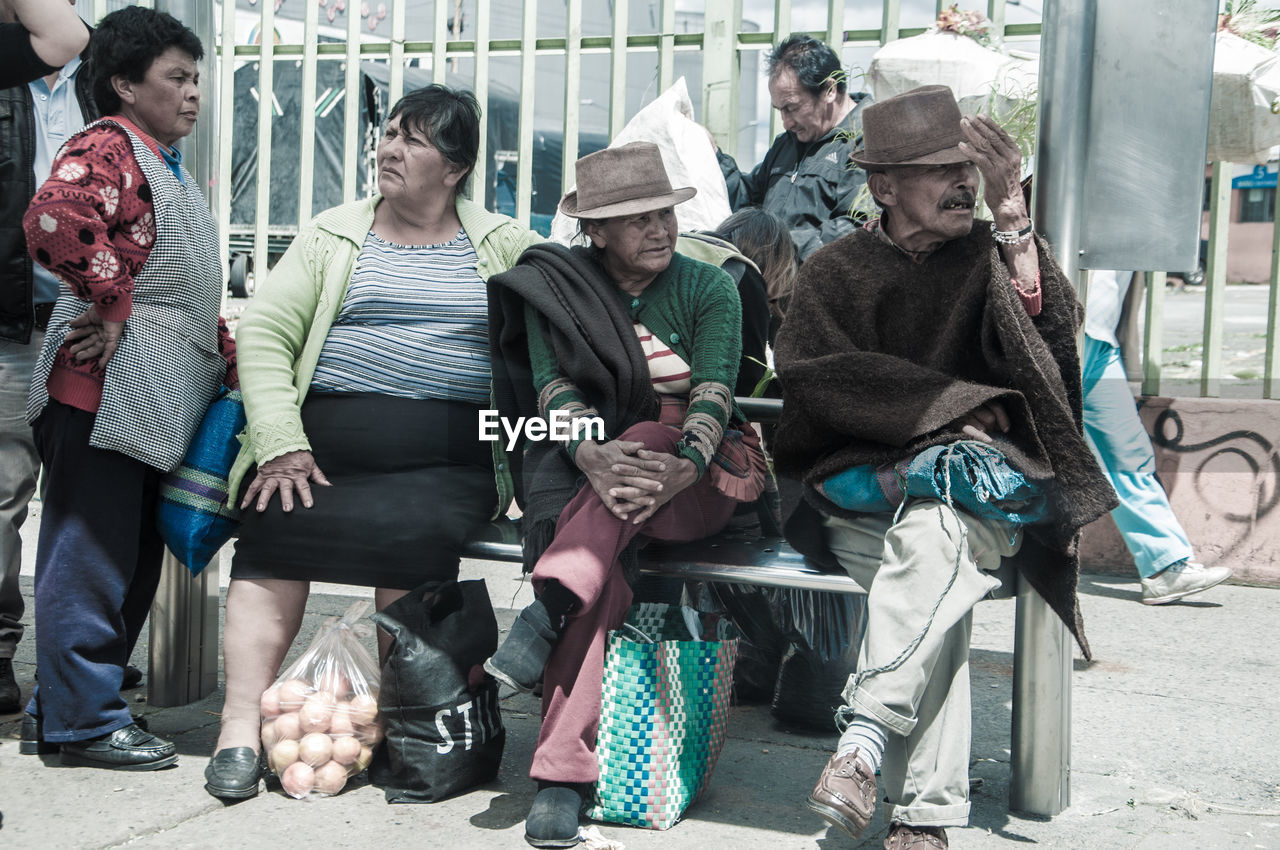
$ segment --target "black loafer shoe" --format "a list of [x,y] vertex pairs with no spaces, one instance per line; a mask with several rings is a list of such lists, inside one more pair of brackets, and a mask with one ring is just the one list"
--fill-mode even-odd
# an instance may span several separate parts
[[174,764],[177,760],[175,745],[149,733],[134,723],[101,737],[86,741],[70,742],[61,744],[62,760],[63,765],[93,767],[121,770],[155,770]]
[[540,788],[526,820],[525,839],[531,846],[539,848],[566,848],[575,846],[580,842],[578,826],[579,814],[583,803],[582,786],[577,784],[560,784],[540,783]]
[[221,799],[236,800],[251,798],[259,793],[259,780],[261,773],[259,755],[249,747],[236,747],[219,750],[211,759],[205,770],[206,783],[205,788],[210,795]]
[[484,670],[500,681],[520,692],[525,693],[532,691],[542,678],[545,667],[559,635],[551,625],[549,615],[541,601],[535,601],[520,612],[513,624],[507,637],[494,655],[484,662]]
[[[19,753],[26,755],[47,755],[59,752],[61,746],[57,743],[43,740],[42,725],[39,717],[29,714],[24,714],[20,732]],[[150,727],[146,718],[139,717],[134,720],[136,726],[145,731]]]
[[42,740],[40,717],[28,713],[24,714],[21,726],[19,749],[19,754],[30,755],[39,755],[52,754],[58,752],[60,748],[58,744]]

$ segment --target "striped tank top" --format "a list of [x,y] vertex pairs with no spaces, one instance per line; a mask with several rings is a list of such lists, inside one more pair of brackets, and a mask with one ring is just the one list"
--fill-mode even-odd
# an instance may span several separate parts
[[310,388],[316,392],[369,392],[410,398],[489,403],[491,375],[489,361],[486,287],[476,270],[478,257],[465,231],[447,243],[407,247],[382,240],[370,231],[359,255],[342,306],[322,348]]

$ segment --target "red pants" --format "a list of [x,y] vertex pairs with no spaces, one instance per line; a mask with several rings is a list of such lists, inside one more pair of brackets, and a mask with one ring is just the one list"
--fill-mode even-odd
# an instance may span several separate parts
[[[544,671],[543,720],[529,775],[536,780],[564,782],[595,782],[598,778],[595,745],[601,710],[602,679],[607,632],[622,625],[633,595],[623,576],[618,557],[637,533],[663,541],[691,541],[719,532],[732,516],[736,503],[713,488],[707,475],[674,497],[641,526],[615,516],[587,484],[560,514],[554,540],[539,560],[532,575],[535,582],[555,579],[576,596],[581,604],[570,617]],[[673,453],[681,434],[676,428],[647,421],[628,429],[619,439],[642,442],[652,451]]]

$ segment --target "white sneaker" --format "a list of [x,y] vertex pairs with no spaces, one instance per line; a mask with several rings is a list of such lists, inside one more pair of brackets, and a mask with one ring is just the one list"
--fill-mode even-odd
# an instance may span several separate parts
[[1173,564],[1150,578],[1141,579],[1142,592],[1142,603],[1150,605],[1156,605],[1170,603],[1189,595],[1212,588],[1231,577],[1232,572],[1229,568],[1220,566],[1206,567],[1198,562],[1184,560]]

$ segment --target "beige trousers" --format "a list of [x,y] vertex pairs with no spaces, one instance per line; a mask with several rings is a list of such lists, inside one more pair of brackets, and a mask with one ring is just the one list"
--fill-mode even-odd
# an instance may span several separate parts
[[880,775],[887,800],[886,820],[921,826],[965,826],[969,812],[968,781],[971,729],[968,659],[973,605],[1001,584],[990,572],[1021,546],[1021,531],[999,523],[986,521],[935,500],[913,500],[897,515],[866,515],[853,520],[830,516],[825,521],[828,545],[851,577],[868,592],[868,621],[856,671],[843,696],[856,712],[876,719],[890,732]]

